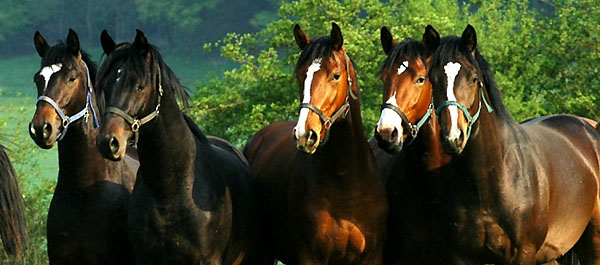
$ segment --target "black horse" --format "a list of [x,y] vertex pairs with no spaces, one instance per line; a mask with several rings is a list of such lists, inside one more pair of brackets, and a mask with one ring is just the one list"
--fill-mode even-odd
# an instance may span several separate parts
[[231,145],[222,140],[212,140],[221,143],[213,144],[187,116],[183,115],[177,103],[177,95],[185,103],[187,94],[169,67],[165,64],[156,48],[149,44],[142,31],[138,30],[134,42],[117,45],[105,30],[101,35],[102,46],[107,56],[99,72],[98,88],[103,91],[107,106],[104,123],[97,141],[98,148],[105,157],[114,160],[122,159],[128,144],[137,144],[140,161],[140,167],[131,202],[128,221],[130,238],[133,244],[138,264],[255,264],[253,252],[258,246],[254,241],[255,210],[252,203],[250,174],[244,159]]
[[0,144],[0,236],[2,240],[5,251],[10,255],[18,257],[22,255],[28,240],[24,212],[23,200],[19,189],[15,171],[5,150],[5,147]]
[[124,162],[113,162],[103,158],[95,148],[98,122],[100,117],[96,115],[100,110],[96,101],[96,93],[92,85],[95,79],[96,67],[87,54],[81,50],[77,34],[70,29],[66,43],[61,42],[51,47],[38,31],[34,36],[34,43],[38,54],[42,57],[41,68],[34,76],[39,96],[36,111],[29,127],[30,136],[40,148],[48,149],[58,141],[59,171],[57,184],[48,213],[47,227],[48,255],[50,264],[133,264],[133,256],[127,236],[126,226],[128,203],[135,179],[136,162],[131,160],[129,166]]

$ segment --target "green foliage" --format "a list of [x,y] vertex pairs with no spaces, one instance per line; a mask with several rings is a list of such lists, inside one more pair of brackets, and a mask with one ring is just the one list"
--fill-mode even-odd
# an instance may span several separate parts
[[570,113],[597,119],[599,78],[598,73],[598,39],[600,27],[600,7],[593,1],[556,1],[552,4],[542,2],[530,3],[526,1],[472,1],[468,4],[455,1],[389,1],[383,2],[372,0],[302,0],[283,2],[279,10],[279,18],[258,32],[250,34],[229,34],[223,40],[204,46],[209,50],[219,47],[222,56],[241,64],[238,68],[225,72],[223,76],[199,85],[190,113],[208,133],[223,137],[240,146],[259,129],[266,125],[279,121],[296,119],[299,100],[299,87],[292,71],[300,52],[294,41],[293,27],[297,22],[309,36],[328,35],[331,28],[330,23],[335,22],[341,27],[347,53],[356,65],[361,93],[363,120],[368,134],[378,119],[382,88],[378,73],[385,56],[380,46],[379,31],[382,26],[388,26],[397,41],[409,37],[420,40],[426,24],[432,24],[442,35],[460,35],[468,22],[477,29],[479,49],[491,66],[507,107],[518,121],[534,116],[553,113]]
[[201,12],[206,9],[213,9],[220,0],[206,0],[202,1],[184,0],[162,1],[140,0],[134,0],[137,5],[137,10],[141,20],[143,21],[157,23],[165,23],[171,25],[176,29],[190,32],[199,26],[202,22]]

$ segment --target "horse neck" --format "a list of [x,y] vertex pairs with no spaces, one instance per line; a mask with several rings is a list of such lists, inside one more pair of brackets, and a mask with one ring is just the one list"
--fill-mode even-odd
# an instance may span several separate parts
[[[96,137],[98,132],[94,128],[92,112],[90,115],[87,122],[82,118],[75,122],[68,127],[67,133],[62,140],[58,142],[59,166],[59,172],[58,185],[67,186],[78,189],[90,186],[99,181],[108,179],[112,176],[105,174],[105,170],[109,165],[110,162],[104,159],[96,149]],[[91,107],[98,113],[98,108],[93,94]]]
[[169,89],[165,89],[165,93],[162,100],[160,108],[160,114],[153,120],[147,124],[141,126],[139,131],[138,152],[140,167],[140,171],[145,183],[156,193],[171,194],[184,194],[182,188],[186,185],[184,181],[179,181],[188,178],[193,178],[194,174],[193,172],[196,147],[195,139],[180,110],[173,94]]
[[346,182],[353,177],[362,178],[367,178],[372,177],[372,173],[373,166],[376,168],[372,151],[368,144],[363,127],[360,110],[360,104],[358,100],[351,100],[349,113],[343,120],[338,122],[331,126],[328,143],[318,148],[320,149],[315,154],[321,163],[327,170],[331,170],[332,176],[343,175],[343,181]]
[[478,124],[474,125],[473,132],[465,148],[461,154],[453,159],[453,164],[455,167],[456,178],[462,178],[467,194],[471,194],[471,199],[476,200],[479,207],[488,208],[496,199],[503,181],[504,174],[502,174],[504,160],[503,153],[505,147],[510,145],[508,137],[504,137],[506,129],[513,128],[516,124],[512,120],[508,121],[504,120],[493,113],[487,113],[484,108],[481,113]]
[[410,145],[406,147],[405,158],[408,162],[407,166],[427,172],[437,169],[446,165],[450,162],[451,157],[444,152],[440,139],[440,127],[438,122],[437,115],[433,114],[424,126],[420,130],[416,139]]

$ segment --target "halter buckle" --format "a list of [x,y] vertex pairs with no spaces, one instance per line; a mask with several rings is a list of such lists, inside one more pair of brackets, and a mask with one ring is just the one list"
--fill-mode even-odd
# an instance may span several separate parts
[[332,123],[332,122],[331,120],[328,120],[324,121],[323,125],[325,129],[329,129]]
[[134,132],[134,133],[138,131],[141,125],[140,120],[136,119],[135,119],[132,124],[131,127],[132,132]]
[[416,137],[418,133],[419,127],[418,129],[417,125],[412,124],[408,126],[410,126],[411,135],[412,137]]
[[70,121],[69,117],[64,117],[66,118],[62,120],[62,127],[64,128],[68,127],[69,123],[70,125]]

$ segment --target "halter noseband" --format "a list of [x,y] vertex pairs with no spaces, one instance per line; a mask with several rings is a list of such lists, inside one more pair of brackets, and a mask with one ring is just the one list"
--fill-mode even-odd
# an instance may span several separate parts
[[111,113],[121,117],[125,120],[128,125],[130,125],[132,131],[134,135],[134,140],[133,145],[137,145],[139,137],[139,128],[143,125],[149,122],[158,116],[160,111],[159,109],[160,107],[161,99],[163,95],[163,90],[161,82],[161,73],[159,67],[158,73],[158,77],[159,91],[157,103],[155,110],[151,112],[151,113],[140,119],[135,118],[120,109],[116,107],[107,107],[104,113]]
[[350,75],[349,69],[349,65],[350,59],[344,51],[346,62],[346,69],[348,86],[347,91],[345,102],[330,118],[325,114],[317,107],[311,103],[303,103],[299,105],[299,110],[306,108],[312,111],[319,116],[320,120],[323,122],[323,126],[326,130],[325,136],[321,139],[320,144],[323,144],[327,142],[331,125],[341,117],[345,118],[349,111],[350,106],[349,103],[349,98],[355,100],[359,97],[353,93],[352,88],[352,83],[353,81]]
[[409,129],[411,137],[411,141],[406,145],[410,145],[415,139],[420,129],[428,120],[431,116],[434,110],[433,103],[433,97],[425,114],[418,120],[416,124],[412,123],[407,117],[404,112],[394,105],[389,103],[384,103],[381,107],[381,112],[385,109],[389,109],[393,111],[399,115],[402,120],[404,126],[405,126]]
[[91,102],[91,96],[93,91],[93,87],[91,81],[89,70],[86,63],[82,59],[82,63],[86,70],[87,76],[87,85],[88,89],[87,93],[86,104],[82,110],[75,114],[71,116],[67,116],[53,99],[47,96],[41,96],[37,98],[36,104],[41,101],[49,103],[55,110],[61,119],[62,130],[57,137],[57,141],[62,140],[66,134],[70,124],[84,117],[85,122],[87,122],[89,116],[88,107],[92,112],[94,125],[94,129],[100,126],[99,125],[96,113]]
[[479,117],[481,109],[481,101],[483,100],[484,103],[488,112],[489,113],[493,112],[493,108],[489,104],[483,94],[482,84],[479,88],[480,96],[478,109],[476,113],[472,116],[470,114],[467,108],[463,105],[456,101],[444,101],[436,108],[436,113],[438,116],[445,107],[454,106],[458,107],[463,113],[466,120],[467,120],[468,126],[467,134],[466,139],[470,137],[471,130],[473,125]]

